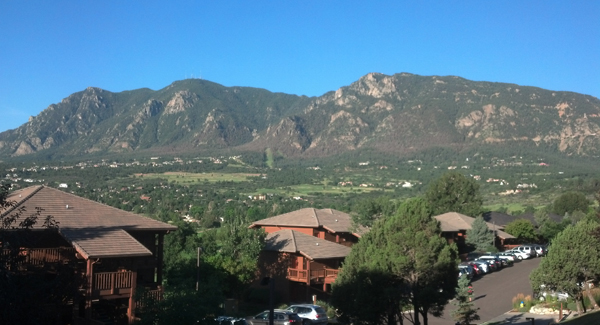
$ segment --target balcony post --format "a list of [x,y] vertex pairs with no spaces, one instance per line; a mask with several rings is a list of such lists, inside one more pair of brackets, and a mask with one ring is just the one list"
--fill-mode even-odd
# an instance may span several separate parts
[[87,284],[85,302],[85,319],[87,320],[91,320],[92,318],[92,304],[93,282],[93,266],[92,262],[90,258],[88,258],[87,261],[86,273],[87,279]]
[[128,314],[128,322],[129,324],[133,324],[135,320],[135,308],[136,304],[135,299],[135,294],[137,278],[137,272],[133,271],[135,272],[131,272],[131,290],[129,299]]
[[163,255],[164,235],[165,234],[162,233],[158,234],[158,242],[157,253],[155,257],[156,261],[156,280],[157,284],[162,285],[163,273]]

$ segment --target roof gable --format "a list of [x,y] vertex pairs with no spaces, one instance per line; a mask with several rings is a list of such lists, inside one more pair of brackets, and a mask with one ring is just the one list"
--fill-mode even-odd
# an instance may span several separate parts
[[342,258],[347,256],[350,252],[350,248],[336,243],[315,237],[293,230],[288,229],[275,232],[267,235],[266,240],[265,250],[292,253],[298,253],[303,255],[312,260],[335,258]]
[[[6,215],[21,207],[26,207],[25,215],[30,214],[38,207],[42,209],[41,216],[51,215],[58,224],[60,234],[73,245],[84,258],[149,256],[153,253],[126,232],[131,230],[142,231],[169,231],[178,229],[166,223],[119,209],[55,189],[43,186],[35,186],[12,192],[6,200],[15,202],[15,206],[1,211],[1,215]],[[34,229],[41,229],[43,225],[40,221],[34,225]]]
[[[59,228],[64,229],[70,228],[74,229],[108,227],[113,227],[128,230],[161,230],[166,231],[178,229],[176,227],[163,222],[119,209],[97,202],[55,189],[43,186],[33,186],[11,193],[6,200],[16,201],[15,209],[21,206],[27,207],[26,213],[32,213],[36,207],[43,208],[41,216],[51,215],[59,224]],[[2,210],[2,215],[10,213],[14,209]],[[41,228],[42,224],[36,224],[33,228]]]
[[292,227],[323,228],[333,233],[354,233],[360,237],[361,231],[353,231],[352,219],[349,214],[333,209],[326,209],[305,208],[268,218],[254,222],[250,227],[271,226]]

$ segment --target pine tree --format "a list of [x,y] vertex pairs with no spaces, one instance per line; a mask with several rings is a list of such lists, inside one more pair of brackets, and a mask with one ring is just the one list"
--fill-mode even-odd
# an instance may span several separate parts
[[484,251],[493,245],[495,234],[488,228],[487,224],[484,220],[483,217],[479,216],[473,222],[470,229],[466,231],[466,242],[475,246],[478,251]]
[[453,319],[462,325],[469,325],[473,321],[479,320],[480,318],[476,311],[480,310],[474,306],[473,297],[473,290],[470,284],[470,280],[465,276],[461,276],[458,282],[457,291],[455,299],[453,303],[458,308],[452,312]]

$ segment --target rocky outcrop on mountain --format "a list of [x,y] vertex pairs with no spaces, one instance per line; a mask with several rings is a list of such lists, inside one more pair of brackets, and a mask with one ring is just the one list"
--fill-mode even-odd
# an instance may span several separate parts
[[600,154],[600,100],[594,97],[570,92],[561,92],[503,83],[475,82],[458,77],[422,76],[405,73],[390,75],[369,73],[350,85],[314,98],[270,92],[265,90],[245,87],[225,87],[205,80],[191,79],[176,82],[158,91],[145,89],[116,93],[92,87],[71,95],[57,104],[53,104],[19,128],[0,133],[0,157],[28,156],[38,153],[67,155],[93,153],[157,151],[167,147],[172,152],[183,152],[224,149],[263,151],[268,148],[286,157],[312,157],[332,155],[365,149],[372,149],[397,155],[415,152],[434,147],[473,148],[490,145],[517,147],[522,145],[535,146],[568,155],[595,156]]

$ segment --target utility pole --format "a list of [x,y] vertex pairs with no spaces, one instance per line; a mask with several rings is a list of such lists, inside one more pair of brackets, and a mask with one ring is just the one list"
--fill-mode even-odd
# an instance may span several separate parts
[[200,290],[199,289],[200,270],[200,256],[202,249],[203,248],[199,247],[197,249],[197,276],[196,287],[196,291]]

